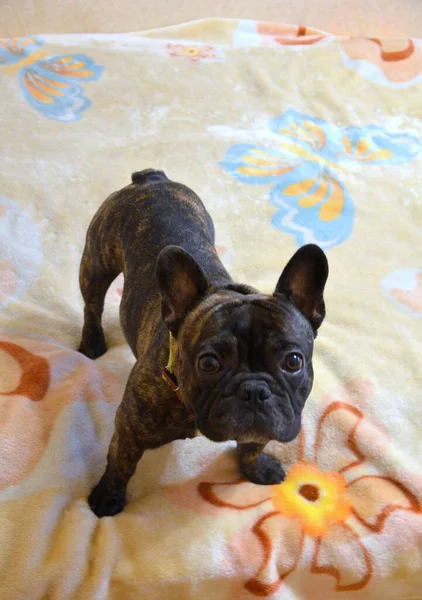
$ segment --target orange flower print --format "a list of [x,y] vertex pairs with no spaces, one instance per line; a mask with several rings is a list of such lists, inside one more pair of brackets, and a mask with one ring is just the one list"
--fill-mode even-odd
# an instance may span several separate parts
[[[12,338],[2,335],[0,342],[0,491],[16,484],[33,471],[45,453],[50,437],[62,411],[66,408],[76,421],[80,420],[80,415],[85,410],[80,406],[81,402],[102,402],[112,405],[116,403],[121,394],[121,389],[114,375],[75,351],[57,345],[24,338]],[[68,466],[57,459],[48,474],[54,482],[67,471],[75,468],[71,460]]]
[[189,60],[193,63],[196,64],[203,60],[208,60],[206,61],[214,60],[218,58],[217,52],[215,48],[211,46],[188,45],[178,44],[167,44],[167,50],[171,56],[179,57],[183,57]]
[[422,50],[413,39],[403,40],[387,40],[356,38],[352,38],[343,41],[340,46],[344,63],[346,67],[356,70],[365,78],[379,84],[394,87],[404,87],[422,81]]
[[[392,514],[398,510],[414,514],[420,512],[421,507],[415,493],[395,478],[375,472],[370,453],[371,445],[379,450],[385,442],[385,437],[365,422],[363,412],[348,402],[332,399],[320,415],[315,432],[302,430],[298,440],[288,446],[287,455],[282,458],[283,463],[294,462],[282,484],[271,486],[257,486],[243,479],[236,478],[234,465],[231,480],[222,460],[218,459],[218,469],[211,467],[206,481],[200,476],[190,485],[169,486],[167,496],[175,503],[192,510],[217,514],[232,512],[243,527],[242,535],[228,552],[237,555],[235,563],[244,565],[243,571],[247,576],[243,583],[243,593],[237,592],[236,598],[265,597],[278,597],[284,581],[299,568],[307,568],[312,576],[329,575],[334,581],[327,593],[361,590],[367,586],[374,574],[374,557],[371,551],[371,537],[380,535]],[[353,381],[343,388],[334,397],[352,398],[358,395],[370,396],[372,387],[367,381]],[[368,449],[367,457],[363,448]]]
[[326,34],[318,30],[299,25],[297,26],[288,25],[265,22],[259,22],[257,25],[257,32],[263,36],[269,36],[275,43],[283,45],[297,45],[301,46],[306,45],[313,45],[318,43],[322,40],[331,37]]
[[320,30],[298,25],[290,25],[266,22],[260,22],[252,20],[239,20],[236,28],[233,33],[233,46],[238,47],[275,46],[279,45],[297,47],[301,49],[305,46],[311,46],[317,44],[331,41],[334,37]]

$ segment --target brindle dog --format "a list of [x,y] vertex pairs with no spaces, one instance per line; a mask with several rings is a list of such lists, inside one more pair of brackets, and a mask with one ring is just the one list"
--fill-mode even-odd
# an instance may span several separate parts
[[[284,480],[285,474],[278,460],[262,451],[270,440],[290,441],[298,435],[303,407],[313,384],[312,356],[314,337],[325,315],[323,292],[328,274],[328,264],[323,251],[315,245],[306,245],[299,249],[284,269],[272,295],[265,295],[246,285],[234,283],[219,259],[214,244],[214,229],[212,220],[198,196],[184,185],[170,181],[162,171],[149,169],[132,175],[132,184],[111,195],[98,210],[89,227],[80,270],[80,285],[85,304],[85,317],[80,351],[90,358],[97,358],[107,351],[101,321],[106,291],[118,274],[123,272],[125,279],[120,315],[123,331],[136,359],[116,414],[115,429],[108,452],[106,471],[88,498],[90,506],[98,517],[119,513],[125,505],[127,484],[145,450],[156,448],[177,439],[193,437],[197,430],[213,441],[237,440],[240,472],[256,484],[276,484]],[[164,370],[172,347],[169,371]]]

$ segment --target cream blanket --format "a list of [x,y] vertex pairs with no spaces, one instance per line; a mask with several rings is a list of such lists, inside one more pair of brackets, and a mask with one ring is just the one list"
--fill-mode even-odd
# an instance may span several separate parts
[[[253,22],[211,20],[157,31],[120,35],[42,36],[0,41],[1,128],[0,211],[0,600],[150,600],[363,599],[406,600],[422,598],[422,383],[421,364],[422,268],[421,191],[422,181],[422,42],[335,38],[311,29]],[[120,516],[98,520],[87,507],[86,495],[102,472],[116,408],[133,360],[118,327],[118,306],[123,283],[119,277],[108,292],[105,325],[110,350],[95,363],[75,352],[83,320],[77,275],[86,228],[96,208],[109,193],[129,183],[131,172],[149,167],[164,169],[168,176],[192,187],[201,196],[215,220],[219,253],[235,278],[271,292],[284,264],[299,245],[314,241],[327,251],[331,269],[326,298],[327,314],[315,347],[315,387],[306,407],[301,437],[290,445],[271,449],[292,467],[283,486],[261,487],[239,480],[232,444],[214,444],[201,437],[168,445],[143,457],[129,488],[129,504]]]

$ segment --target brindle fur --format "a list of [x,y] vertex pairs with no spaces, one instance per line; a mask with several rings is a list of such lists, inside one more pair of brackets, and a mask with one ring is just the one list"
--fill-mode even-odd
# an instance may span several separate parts
[[[328,272],[322,251],[310,245],[295,263],[290,262],[280,280],[274,296],[265,296],[248,286],[234,283],[218,258],[214,245],[214,229],[212,220],[198,196],[186,186],[168,180],[163,172],[149,169],[132,175],[132,184],[111,195],[98,210],[89,227],[80,268],[80,285],[85,305],[82,338],[79,350],[90,358],[97,358],[107,351],[101,320],[107,289],[118,274],[124,272],[125,281],[120,311],[122,329],[136,359],[116,414],[115,429],[108,452],[106,471],[88,499],[91,508],[99,516],[112,515],[121,511],[125,505],[127,484],[145,450],[155,448],[179,438],[193,437],[197,428],[213,440],[238,439],[240,471],[252,481],[262,484],[278,483],[284,479],[284,472],[277,460],[261,451],[272,438],[286,441],[295,437],[299,431],[301,411],[312,386],[313,375],[311,362],[313,339],[325,313],[322,294]],[[236,346],[236,366],[217,383],[198,375],[195,367],[199,344],[227,331],[225,343]],[[307,359],[304,376],[292,382],[267,363],[272,357],[268,343],[280,343],[280,338],[299,344]],[[278,399],[284,394],[289,401],[274,404],[274,423],[269,416],[262,427],[242,429],[242,410],[250,420],[251,407],[243,409],[241,397],[251,398],[250,388],[257,385],[267,387]],[[169,354],[169,328],[177,338],[178,348],[175,371],[185,402],[181,404],[161,375]],[[235,399],[235,409],[222,410],[218,396],[222,388]]]

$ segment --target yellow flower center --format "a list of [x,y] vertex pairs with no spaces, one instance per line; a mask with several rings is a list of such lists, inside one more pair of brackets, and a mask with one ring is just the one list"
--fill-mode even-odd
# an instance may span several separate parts
[[195,56],[199,55],[199,49],[194,47],[189,47],[184,50],[185,55],[190,56]]
[[291,469],[284,483],[273,487],[273,494],[272,501],[277,511],[289,518],[299,520],[305,533],[311,536],[316,537],[324,535],[332,524],[346,521],[351,511],[351,504],[346,494],[346,482],[343,476],[337,473],[323,473],[314,464],[300,463]]

